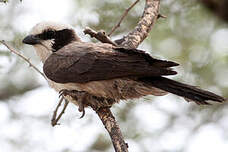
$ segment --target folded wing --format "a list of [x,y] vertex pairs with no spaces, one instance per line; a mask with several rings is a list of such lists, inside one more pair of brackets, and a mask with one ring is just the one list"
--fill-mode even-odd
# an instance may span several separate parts
[[46,76],[50,79],[58,83],[67,83],[71,82],[80,83],[85,83],[91,81],[105,80],[109,79],[125,77],[145,77],[158,76],[173,75],[177,73],[170,68],[170,67],[179,65],[178,64],[170,61],[159,60],[153,58],[148,54],[142,51],[136,49],[132,50],[128,49],[110,47],[109,45],[105,45],[89,43],[74,43],[70,45],[63,48],[56,52],[51,54],[44,64],[43,69]]

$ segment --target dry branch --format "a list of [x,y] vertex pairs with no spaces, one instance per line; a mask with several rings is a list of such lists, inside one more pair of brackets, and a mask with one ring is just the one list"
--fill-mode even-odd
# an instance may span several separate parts
[[[90,29],[88,31],[88,29],[83,32],[86,34],[90,34],[92,38],[93,37],[97,38],[100,41],[106,43],[110,43],[114,45],[118,44],[119,45],[129,48],[137,48],[140,43],[147,37],[153,25],[158,18],[159,12],[159,8],[160,0],[146,0],[146,2],[144,10],[142,17],[133,31],[132,31],[121,39],[117,40],[113,42],[106,36],[104,32],[96,32]],[[128,146],[125,142],[120,129],[116,121],[109,108],[101,108],[99,109],[94,109],[97,113],[109,134],[112,140],[112,142],[116,152],[128,152]],[[1,41],[2,44],[6,46],[9,50],[22,58],[32,67],[38,72],[46,79],[45,75],[38,70],[29,60],[29,59],[20,54],[18,51],[16,51],[10,47],[3,41]],[[61,99],[54,113],[55,119],[56,117],[58,108],[59,108],[61,104],[63,99]],[[65,109],[68,103],[66,102],[64,107],[62,111],[56,120],[58,120],[59,120]],[[121,20],[120,23],[122,22]],[[57,125],[57,121],[56,122]]]
[[134,30],[132,31],[121,39],[115,41],[117,44],[125,47],[132,48],[137,48],[140,43],[147,37],[149,32],[151,31],[152,27],[156,21],[158,17],[160,4],[160,0],[146,0],[146,2],[143,14],[140,20]]
[[86,34],[89,34],[92,38],[95,37],[95,38],[103,43],[107,43],[111,44],[115,46],[117,45],[115,42],[111,41],[109,37],[105,35],[105,33],[106,32],[102,31],[97,32],[88,27],[83,31],[85,35]]
[[53,115],[51,120],[51,124],[53,127],[57,125],[60,125],[58,122],[62,116],[64,114],[67,107],[69,103],[70,102],[65,99],[65,103],[63,108],[59,115],[57,117],[58,110],[64,100],[64,97],[62,96],[56,108],[53,113]]
[[40,74],[47,80],[46,76],[34,65],[30,62],[29,58],[26,57],[21,54],[21,53],[10,46],[3,40],[1,40],[0,43],[1,43],[8,48],[11,52],[15,54],[27,62],[29,65],[31,67]]
[[168,17],[162,14],[158,14],[157,19],[162,18],[166,18]]
[[119,21],[112,29],[108,35],[108,36],[112,36],[111,35],[118,27],[120,27],[120,25],[123,20],[127,15],[128,13],[140,0],[136,0],[130,7],[126,9],[124,13],[121,17]]
[[[166,17],[162,15],[159,15],[159,10],[160,0],[146,0],[146,2],[144,10],[142,17],[133,31],[132,31],[121,39],[117,40],[113,43],[105,34],[104,32],[102,36],[98,36],[98,32],[95,31],[87,28],[83,33],[88,34],[92,37],[94,37],[100,41],[105,43],[109,43],[115,45],[117,44],[128,48],[137,48],[140,43],[147,37],[153,25],[159,17]],[[97,113],[109,134],[112,140],[112,142],[116,152],[128,152],[128,146],[125,142],[120,129],[116,121],[109,108],[102,108],[98,110],[94,109]],[[124,20],[121,18],[117,26]],[[124,13],[123,17],[123,19],[126,13],[127,15],[127,9]],[[112,28],[115,30],[116,27]]]
[[[26,62],[28,63],[30,67],[31,67],[37,72],[40,74],[47,80],[46,76],[34,65],[30,62],[29,58],[26,57],[18,51],[13,48],[7,44],[4,40],[1,40],[0,43],[1,43],[9,49],[10,51],[11,52],[15,54],[21,58]],[[59,114],[57,118],[56,119],[57,113],[57,112],[63,101],[64,97],[62,97],[59,102],[59,103],[56,108],[53,114],[53,116],[51,122],[52,126],[58,125],[58,122],[61,117],[64,113],[66,108],[67,107],[69,102],[65,99],[65,102],[64,107],[60,114]]]
[[115,152],[128,152],[128,144],[126,143],[125,142],[122,134],[118,124],[117,123],[114,116],[113,117],[112,113],[109,108],[100,108],[99,110],[95,110],[102,122],[109,134],[112,140],[113,145],[115,150]]

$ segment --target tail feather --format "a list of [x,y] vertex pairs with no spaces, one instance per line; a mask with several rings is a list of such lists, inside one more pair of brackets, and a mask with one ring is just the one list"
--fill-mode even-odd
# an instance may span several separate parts
[[225,100],[224,98],[215,94],[211,92],[200,89],[196,87],[178,82],[164,77],[153,77],[149,78],[143,78],[142,81],[150,84],[155,87],[160,89],[174,94],[180,96],[184,97],[187,101],[193,101],[198,104],[202,104],[206,105],[210,104],[206,101],[212,100],[210,101],[220,102],[224,102]]

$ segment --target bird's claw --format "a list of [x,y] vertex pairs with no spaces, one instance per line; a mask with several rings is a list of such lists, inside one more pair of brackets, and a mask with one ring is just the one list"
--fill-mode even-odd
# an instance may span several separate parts
[[80,119],[84,117],[85,113],[84,104],[83,105],[82,101],[78,101],[78,107],[79,105],[78,111],[83,113],[82,114],[80,117]]
[[77,98],[78,94],[79,91],[71,90],[63,89],[59,91],[59,98],[63,96],[70,96],[76,100],[79,98]]
[[65,96],[69,94],[69,90],[65,89],[63,89],[59,91],[59,98],[63,96]]
[[79,119],[83,118],[85,114],[85,110],[83,106],[83,109],[80,109],[80,106],[78,110],[80,111],[78,112],[82,112],[82,114],[79,118]]
[[84,117],[85,113],[84,104],[83,105],[83,100],[86,100],[84,99],[85,93],[84,91],[77,91],[71,90],[63,89],[59,91],[59,98],[63,96],[67,96],[68,95],[72,97],[77,100],[78,106],[79,106],[78,111],[83,113],[82,114],[82,116],[81,114],[80,119]]

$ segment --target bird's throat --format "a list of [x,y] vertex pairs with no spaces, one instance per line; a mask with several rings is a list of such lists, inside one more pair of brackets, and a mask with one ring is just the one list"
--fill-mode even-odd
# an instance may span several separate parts
[[52,51],[49,49],[47,49],[49,48],[44,45],[36,45],[34,46],[36,53],[39,57],[43,64],[45,62],[47,58],[51,55]]

